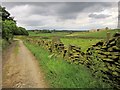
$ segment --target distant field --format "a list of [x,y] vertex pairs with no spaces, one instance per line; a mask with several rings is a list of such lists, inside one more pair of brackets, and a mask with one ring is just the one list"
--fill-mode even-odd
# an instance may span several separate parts
[[[30,32],[29,30],[29,36],[44,36],[44,37],[59,36],[60,37],[61,35],[61,40],[64,44],[68,46],[68,45],[72,44],[73,45],[80,46],[82,51],[86,51],[88,47],[89,47],[93,44],[95,44],[100,41],[107,38],[106,37],[107,32],[110,32],[111,34],[111,38],[113,35],[114,34],[119,31],[120,31],[120,30],[107,30],[105,31],[91,32],[73,32],[71,35],[70,32],[60,32],[48,33],[44,33]],[[83,39],[83,37],[87,38],[88,39]],[[95,37],[94,38],[94,39],[91,38]],[[63,37],[65,38],[62,38]],[[98,39],[99,38],[101,39]]]
[[91,37],[98,38],[106,38],[107,31],[108,32],[112,33],[111,34],[112,37],[113,35],[114,34],[119,31],[120,31],[120,30],[107,30],[105,31],[91,32],[73,32],[71,35],[70,32],[60,32],[48,33],[44,33],[30,32],[29,30],[29,36],[41,36],[48,37],[55,36],[59,36],[63,37],[64,35],[64,37],[71,36],[75,36],[73,37],[77,36],[82,37],[87,37],[85,38],[89,37],[93,38]]
[[[80,65],[79,66],[72,64],[70,64],[63,60],[63,58],[59,57],[54,57],[55,53],[53,54],[49,52],[45,49],[40,46],[36,45],[33,43],[25,42],[25,44],[28,48],[35,56],[39,61],[40,65],[43,69],[46,77],[46,79],[51,86],[57,88],[61,87],[66,88],[75,88],[73,87],[82,88],[96,88],[109,87],[109,85],[107,85],[100,80],[101,78],[96,80],[96,78],[92,77],[92,76],[89,70],[87,72],[87,68]],[[62,36],[60,37],[61,41],[67,46],[68,49],[68,45],[74,45],[80,47],[81,47],[81,51],[86,52],[87,49],[98,42],[102,40],[106,40],[106,35],[108,31],[100,31],[98,32],[73,32],[72,34],[69,32],[61,32],[47,33],[43,33],[29,32],[30,35],[32,39],[37,40],[41,39],[50,40],[55,37],[50,37],[53,36]],[[117,32],[119,31],[117,30],[109,30],[110,34],[111,32],[111,37]],[[33,37],[36,36],[38,37]],[[45,37],[40,37],[43,36]],[[99,38],[101,39],[96,39]],[[93,37],[95,38],[92,38]]]
[[47,37],[54,36],[64,36],[69,35],[69,32],[61,32],[49,33],[42,33],[30,32],[29,30],[29,36],[43,36]]
[[61,38],[61,40],[64,44],[68,46],[68,45],[72,44],[70,45],[80,46],[82,51],[86,52],[85,51],[92,45],[95,44],[103,39],[85,39],[73,38],[69,39],[71,38]]
[[76,32],[70,35],[66,35],[69,36],[76,36],[89,37],[101,37],[106,38],[106,36],[107,32],[110,32],[112,37],[113,35],[114,34],[120,30],[105,30],[107,31],[102,31],[94,32],[77,32],[76,34]]

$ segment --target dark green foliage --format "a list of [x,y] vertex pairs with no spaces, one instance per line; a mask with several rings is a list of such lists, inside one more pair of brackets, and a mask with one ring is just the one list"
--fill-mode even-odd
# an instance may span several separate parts
[[2,22],[2,31],[3,29],[2,34],[2,38],[7,40],[8,41],[13,38],[13,33],[17,28],[16,23],[14,21],[10,20],[6,20]]
[[9,18],[10,14],[9,12],[5,10],[5,7],[1,7],[0,5],[0,13],[1,11],[0,16],[2,16],[2,20],[4,21]]
[[13,17],[10,17],[10,13],[7,11],[6,11],[5,7],[1,7],[0,5],[0,16],[2,17],[1,21],[2,27],[2,38],[6,40],[7,41],[8,41],[12,40],[14,35],[28,35],[28,33],[25,28],[19,27],[17,27],[16,22]]
[[17,27],[17,28],[18,29],[13,32],[15,36],[16,35],[27,35],[28,36],[29,35],[25,28],[21,27]]

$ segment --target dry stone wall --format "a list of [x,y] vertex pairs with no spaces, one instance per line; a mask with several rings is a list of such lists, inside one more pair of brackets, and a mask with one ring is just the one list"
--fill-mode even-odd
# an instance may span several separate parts
[[105,42],[99,42],[95,45],[91,46],[93,47],[88,48],[86,55],[86,57],[88,61],[87,65],[86,63],[87,67],[88,67],[93,70],[94,75],[99,74],[96,76],[99,76],[103,78],[105,78],[103,79],[109,82],[111,82],[111,84],[114,84],[112,85],[120,89],[120,46],[119,48],[120,43],[119,38],[120,40],[120,34],[118,35],[116,34],[113,38]]
[[103,80],[109,82],[114,86],[119,89],[120,89],[120,34],[118,33],[116,33],[113,38],[112,38],[109,40],[103,42],[103,41],[97,43],[88,48],[87,52],[85,53],[81,51],[81,48],[74,45],[69,45],[69,47],[67,47],[61,42],[59,37],[55,37],[51,40],[43,39],[36,40],[38,39],[36,39],[29,38],[25,41],[36,44],[43,47],[44,48],[50,51],[51,53],[59,55],[65,59],[63,60],[65,60],[70,63],[81,64],[85,65],[86,67],[90,68],[93,74],[94,75],[98,77],[103,78]]

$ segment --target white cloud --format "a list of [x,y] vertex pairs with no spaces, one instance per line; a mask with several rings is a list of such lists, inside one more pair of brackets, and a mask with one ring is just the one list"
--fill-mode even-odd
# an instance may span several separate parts
[[[21,26],[22,26],[28,29],[86,29],[103,28],[108,27],[112,28],[116,28],[117,26],[117,18],[118,12],[117,7],[117,3],[114,3],[116,4],[112,6],[105,4],[104,5],[97,3],[97,5],[94,4],[93,6],[89,5],[89,8],[88,8],[84,6],[82,10],[80,10],[76,8],[80,6],[74,7],[73,6],[71,2],[69,5],[66,3],[60,3],[62,4],[56,3],[48,3],[40,4],[42,3],[33,4],[25,3],[27,4],[23,4],[10,6],[8,6],[12,8],[8,8],[7,9],[11,14],[11,16],[14,16],[17,21],[18,25]],[[109,15],[109,17],[107,16],[102,19],[103,18],[98,19],[94,18],[90,18],[89,16],[90,14],[103,15]],[[75,8],[77,9],[72,9],[71,11],[71,8]],[[60,11],[63,10],[65,11]],[[88,5],[87,3],[86,5]],[[5,6],[7,7],[7,5]],[[62,16],[62,20],[61,18]],[[108,6],[105,6],[106,5]],[[77,11],[74,11],[75,10]]]

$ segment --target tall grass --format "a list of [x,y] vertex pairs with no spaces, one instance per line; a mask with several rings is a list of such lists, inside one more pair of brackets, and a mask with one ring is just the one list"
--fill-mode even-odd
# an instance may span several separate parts
[[7,48],[10,44],[11,43],[3,39],[1,39],[0,42],[0,46],[3,50]]
[[40,65],[41,66],[44,73],[45,73],[46,79],[50,85],[51,87],[56,88],[106,88],[111,87],[108,84],[104,83],[99,79],[96,79],[92,76],[90,71],[85,67],[81,65],[70,64],[66,62],[66,61],[61,58],[55,57],[50,58],[49,55],[52,53],[50,53],[46,50],[41,47],[34,44],[31,44],[27,42],[25,42],[25,44],[28,48],[35,56],[38,60]]

